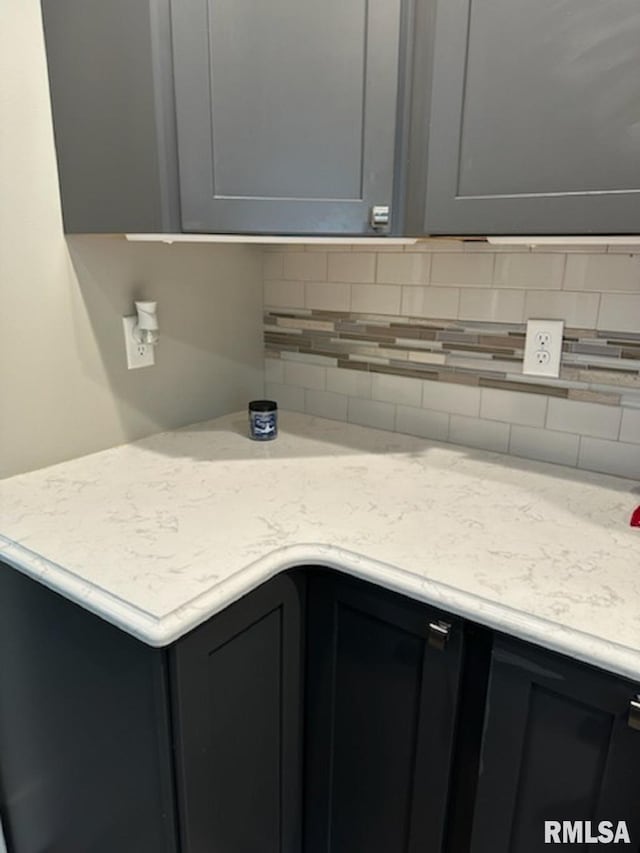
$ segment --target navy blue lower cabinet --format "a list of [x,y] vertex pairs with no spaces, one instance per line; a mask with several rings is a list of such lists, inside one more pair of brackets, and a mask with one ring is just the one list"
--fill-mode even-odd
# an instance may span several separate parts
[[423,853],[440,851],[443,845],[463,643],[462,622],[404,597],[339,574],[319,573],[308,578],[308,619],[306,720],[305,853]]
[[640,850],[640,686],[553,653],[503,637],[396,593],[336,572],[308,567],[279,575],[246,595],[166,649],[153,649],[0,562],[0,813],[9,853],[540,853],[546,838],[578,841],[570,849],[592,849],[588,838],[614,833],[622,820],[636,853]]
[[10,853],[299,853],[302,812],[302,615],[304,578],[292,573],[271,580],[215,616],[168,649],[152,649],[6,565],[0,564],[0,816]]
[[9,853],[178,853],[166,653],[149,647],[0,562],[0,813]]
[[[618,831],[621,839],[626,828],[632,843],[620,849],[640,851],[640,729],[640,714],[634,714],[632,703],[640,691],[640,686],[566,658],[513,640],[497,639],[493,649],[484,736],[472,834],[471,853],[537,853],[560,841],[576,841],[562,850],[602,849],[585,843],[593,836],[611,839],[607,833]],[[545,846],[545,821],[548,842]]]
[[235,603],[180,640],[171,652],[177,771],[183,853],[300,853],[302,817],[302,675],[304,576],[296,573],[277,576]]

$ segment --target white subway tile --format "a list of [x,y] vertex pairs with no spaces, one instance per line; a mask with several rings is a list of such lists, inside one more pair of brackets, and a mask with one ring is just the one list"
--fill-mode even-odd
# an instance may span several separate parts
[[621,411],[619,407],[586,402],[562,399],[553,397],[549,399],[546,425],[548,429],[574,433],[585,436],[617,439],[621,420]]
[[640,409],[624,408],[622,411],[622,417],[620,435],[620,440],[625,442],[640,443]]
[[353,284],[351,288],[351,310],[354,312],[391,315],[399,315],[401,304],[401,290],[400,286],[377,284]]
[[393,431],[395,419],[395,406],[389,403],[350,397],[348,404],[348,421],[354,423],[375,428]]
[[437,284],[487,287],[492,285],[494,268],[494,253],[463,252],[458,254],[437,253],[432,256],[431,275],[431,284]]
[[458,318],[462,320],[470,320],[519,323],[523,321],[524,316],[525,290],[491,289],[461,289],[460,294],[460,300]]
[[640,479],[640,445],[583,437],[581,439],[578,466],[585,469],[636,479]]
[[314,253],[301,251],[299,252],[286,253],[283,260],[283,278],[290,280],[317,281],[325,281],[327,278],[327,254],[323,252]]
[[565,262],[565,255],[558,254],[504,253],[496,256],[496,263],[494,277],[494,286],[513,288],[542,289],[560,289],[562,286]]
[[284,365],[284,377],[286,383],[312,389],[324,389],[326,385],[326,368],[323,366],[286,361]]
[[263,277],[266,279],[280,279],[283,275],[283,261],[284,257],[283,253],[275,253],[263,252]]
[[304,389],[291,385],[267,382],[265,385],[265,398],[276,401],[280,410],[281,409],[299,412],[304,412],[305,408]]
[[426,284],[429,280],[429,272],[431,261],[431,255],[423,253],[407,253],[400,254],[382,254],[378,255],[377,274],[377,281],[381,283],[396,284]]
[[450,415],[449,441],[455,443],[462,444],[487,450],[501,452],[507,452],[509,441],[510,426],[507,424],[456,415]]
[[347,417],[347,408],[348,398],[344,395],[325,391],[311,390],[305,390],[305,411],[309,414],[336,420],[346,421]]
[[600,309],[597,324],[598,329],[613,331],[625,331],[638,332],[640,328],[640,295],[614,294],[602,293],[600,300]]
[[579,439],[578,435],[524,426],[514,425],[511,430],[511,435],[509,451],[512,455],[559,464],[573,466],[577,464],[579,444]]
[[264,300],[266,306],[275,307],[282,307],[299,308],[304,307],[305,296],[304,283],[295,281],[267,280],[264,285]]
[[371,389],[372,375],[367,371],[355,370],[351,370],[347,368],[327,368],[327,390],[338,393],[361,398],[370,398],[371,394]]
[[543,427],[545,423],[547,404],[547,397],[543,395],[488,388],[482,388],[481,395],[480,417],[482,418],[527,426],[536,426]]
[[333,253],[328,256],[328,277],[329,281],[346,282],[373,282],[375,278],[375,254],[362,252],[350,252],[346,253]]
[[436,440],[447,441],[449,426],[449,417],[446,413],[406,406],[398,405],[396,411],[396,431],[407,434]]
[[402,296],[401,313],[405,316],[427,317],[447,319],[456,319],[458,315],[459,289],[451,287],[438,287],[428,286],[424,287],[406,286],[402,288]]
[[564,286],[567,290],[615,291],[631,291],[640,292],[640,256],[636,255],[602,254],[594,255],[574,255],[567,258],[567,265]]
[[284,381],[284,366],[282,361],[278,359],[265,358],[265,381],[269,383],[278,383],[282,384]]
[[449,413],[475,417],[479,415],[481,394],[481,388],[474,386],[469,386],[452,383],[425,381],[423,385],[423,398],[422,403],[423,407]]
[[349,311],[351,302],[351,285],[346,283],[335,283],[324,282],[320,283],[309,283],[305,284],[305,307],[318,310]]
[[596,324],[600,295],[595,293],[573,292],[556,292],[528,291],[526,295],[525,308],[525,318],[553,319],[562,320],[569,326],[585,328],[594,328]]
[[393,403],[399,403],[412,406],[420,407],[422,396],[422,380],[410,377],[403,377],[391,374],[381,373],[373,373],[372,378],[371,395],[373,399]]

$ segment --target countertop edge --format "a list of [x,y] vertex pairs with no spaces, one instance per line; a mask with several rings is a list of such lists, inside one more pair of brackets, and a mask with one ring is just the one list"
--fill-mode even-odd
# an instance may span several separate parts
[[633,680],[640,680],[640,650],[635,650],[509,607],[362,555],[329,544],[307,543],[288,545],[270,552],[167,615],[158,618],[87,582],[53,562],[6,537],[0,535],[0,560],[123,630],[151,647],[160,648],[166,647],[278,573],[300,566],[317,566],[341,571],[491,628]]

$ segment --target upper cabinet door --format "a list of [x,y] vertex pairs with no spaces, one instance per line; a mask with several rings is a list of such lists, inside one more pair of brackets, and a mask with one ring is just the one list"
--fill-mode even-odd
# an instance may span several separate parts
[[370,208],[374,205],[391,205],[392,198],[397,99],[401,0],[325,0],[313,3],[294,0],[172,0],[172,21],[182,219],[184,231],[202,232],[370,234]]
[[436,234],[503,234],[640,233],[640,4],[634,0],[440,0],[437,11],[429,147],[426,232]]

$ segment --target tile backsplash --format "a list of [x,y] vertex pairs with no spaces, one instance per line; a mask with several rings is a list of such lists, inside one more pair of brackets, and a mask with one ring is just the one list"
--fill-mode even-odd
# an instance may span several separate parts
[[[625,247],[504,251],[477,242],[429,241],[413,247],[276,246],[264,252],[264,326],[266,394],[285,408],[376,427],[640,479],[640,255]],[[522,376],[525,320],[532,317],[566,321],[560,378]]]

